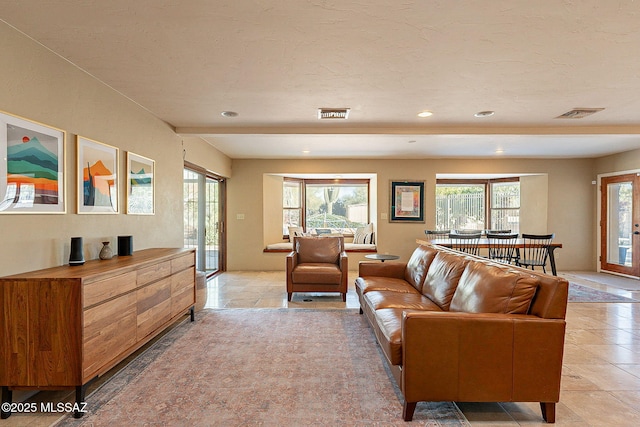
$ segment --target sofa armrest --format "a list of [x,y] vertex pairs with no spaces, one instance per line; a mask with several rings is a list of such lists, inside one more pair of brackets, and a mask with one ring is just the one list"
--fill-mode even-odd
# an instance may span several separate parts
[[404,278],[407,263],[403,262],[392,262],[364,261],[359,262],[359,277],[373,276],[376,277],[385,277]]
[[557,402],[559,397],[565,326],[565,321],[561,319],[543,319],[532,315],[482,314],[447,312],[428,312],[406,311],[402,321],[402,390],[408,402],[445,400],[460,401],[524,401]]

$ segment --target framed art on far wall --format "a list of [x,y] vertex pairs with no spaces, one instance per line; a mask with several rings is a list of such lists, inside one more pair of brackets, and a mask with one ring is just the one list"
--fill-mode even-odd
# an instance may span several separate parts
[[118,148],[107,145],[78,135],[77,140],[78,176],[77,180],[78,198],[78,214],[114,214],[119,212],[118,193]]
[[41,214],[58,213],[66,213],[65,192],[65,145],[66,133],[62,130],[6,113],[0,111],[0,213],[10,214],[19,213]]
[[401,181],[391,181],[390,196],[390,222],[425,222],[424,215],[424,181]]
[[155,200],[154,196],[155,178],[155,161],[131,152],[127,152],[127,214],[152,215],[155,213]]

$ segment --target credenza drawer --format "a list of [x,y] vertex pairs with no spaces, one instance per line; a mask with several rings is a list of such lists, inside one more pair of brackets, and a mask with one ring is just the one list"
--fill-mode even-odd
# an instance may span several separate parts
[[142,288],[136,291],[137,305],[137,339],[140,340],[156,329],[171,318],[171,278],[169,277],[153,284]]
[[172,317],[177,315],[184,311],[195,304],[194,282],[195,278],[195,266],[173,275],[171,279],[172,283],[171,292],[172,299],[171,306]]
[[127,292],[131,291],[136,288],[137,276],[135,270],[127,273],[106,279],[86,284],[83,288],[83,308],[86,308]]
[[171,273],[174,274],[178,272],[186,269],[195,265],[195,258],[193,253],[190,253],[171,260]]
[[95,372],[120,353],[126,350],[136,343],[136,293],[130,293],[84,311],[83,346],[83,375],[85,379],[94,376]]
[[156,264],[152,265],[148,267],[142,268],[137,271],[137,287],[142,286],[162,278],[170,276],[171,272],[171,261],[166,261]]

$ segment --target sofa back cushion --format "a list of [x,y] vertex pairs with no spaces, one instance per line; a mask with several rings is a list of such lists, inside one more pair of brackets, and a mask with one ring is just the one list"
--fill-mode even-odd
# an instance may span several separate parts
[[444,250],[439,250],[430,265],[421,290],[422,294],[434,302],[444,311],[448,311],[452,298],[467,264],[469,263],[469,258],[456,253],[449,252]]
[[425,277],[430,265],[432,262],[438,251],[432,246],[419,245],[414,251],[407,264],[405,271],[405,280],[413,286],[418,292],[422,292],[422,288]]
[[343,250],[343,237],[308,237],[296,237],[294,240],[295,250],[298,254],[298,263],[330,263],[337,264],[341,253]]
[[496,265],[480,261],[472,261],[467,264],[451,301],[450,311],[478,313],[496,313],[527,314],[538,285],[539,280],[536,276],[504,266]]

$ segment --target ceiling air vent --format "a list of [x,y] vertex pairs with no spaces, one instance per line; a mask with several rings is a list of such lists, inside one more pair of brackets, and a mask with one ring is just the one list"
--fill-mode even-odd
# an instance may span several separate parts
[[348,117],[350,109],[348,108],[318,108],[318,119],[323,120],[346,120]]
[[600,111],[604,110],[604,108],[575,108],[555,118],[566,119],[579,119],[593,114]]

